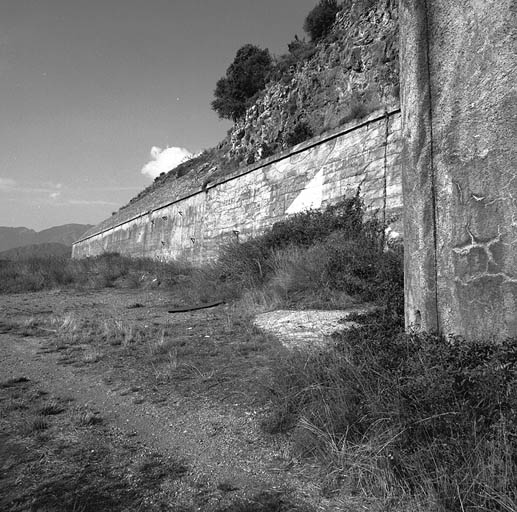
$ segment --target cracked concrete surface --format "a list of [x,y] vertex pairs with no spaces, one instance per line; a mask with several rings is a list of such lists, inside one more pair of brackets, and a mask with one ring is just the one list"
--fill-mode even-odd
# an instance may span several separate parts
[[517,94],[514,85],[517,81],[517,65],[514,54],[517,21],[511,0],[435,0],[428,2],[401,1],[401,77],[404,149],[403,166],[403,182],[405,214],[406,272],[406,321],[421,318],[420,328],[463,335],[468,338],[517,336]]

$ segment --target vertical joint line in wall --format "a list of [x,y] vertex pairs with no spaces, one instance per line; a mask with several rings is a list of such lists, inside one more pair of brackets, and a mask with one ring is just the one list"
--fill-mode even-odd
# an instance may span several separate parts
[[429,39],[430,31],[428,10],[429,0],[424,0],[425,10],[425,34],[426,56],[427,78],[429,101],[429,114],[430,152],[430,160],[431,200],[433,212],[433,255],[435,287],[434,293],[436,322],[437,331],[441,333],[440,320],[438,312],[438,289],[437,240],[437,207],[434,157],[433,111],[431,77],[430,54],[430,44]]
[[389,125],[389,116],[387,110],[385,113],[385,129],[384,152],[384,164],[383,187],[383,205],[382,218],[383,226],[382,245],[384,248],[385,242],[386,220],[387,198],[387,151],[388,147]]

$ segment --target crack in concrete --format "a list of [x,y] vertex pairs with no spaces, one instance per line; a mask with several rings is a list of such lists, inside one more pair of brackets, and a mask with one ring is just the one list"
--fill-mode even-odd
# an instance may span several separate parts
[[491,246],[497,243],[501,242],[502,233],[500,231],[498,226],[498,235],[485,241],[478,237],[476,237],[470,228],[468,224],[465,226],[465,230],[468,234],[470,241],[462,244],[457,245],[452,248],[452,251],[457,254],[462,256],[466,256],[473,250],[478,248],[482,248],[488,257],[488,261],[492,263],[497,264],[494,259],[491,250]]
[[459,277],[455,277],[454,281],[464,286],[468,286],[477,281],[484,279],[493,279],[502,278],[502,284],[517,284],[517,279],[504,272],[495,273],[485,272],[481,272],[474,274],[465,279]]
[[456,254],[466,257],[475,249],[482,249],[487,258],[486,266],[484,271],[472,274],[467,278],[455,277],[454,281],[464,286],[466,286],[482,279],[493,279],[502,278],[502,284],[517,284],[517,278],[505,272],[490,272],[489,267],[490,263],[496,266],[500,266],[495,260],[492,251],[492,246],[498,243],[502,243],[502,234],[499,228],[497,236],[484,241],[474,235],[468,224],[465,229],[469,236],[470,240],[466,243],[455,246],[451,250]]

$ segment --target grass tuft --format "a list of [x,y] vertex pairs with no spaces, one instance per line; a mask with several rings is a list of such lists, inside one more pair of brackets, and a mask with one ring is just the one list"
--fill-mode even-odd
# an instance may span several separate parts
[[103,418],[96,412],[88,409],[80,408],[72,411],[72,419],[75,424],[82,427],[89,426],[98,425],[103,423]]
[[46,420],[42,417],[36,417],[36,418],[32,420],[28,426],[27,431],[27,433],[36,433],[41,432],[45,430],[49,427],[49,425]]
[[25,377],[21,376],[22,377],[17,377],[11,378],[1,383],[0,382],[0,387],[3,388],[8,388],[16,386],[17,384],[21,384],[28,383],[29,379]]
[[186,274],[190,271],[187,265],[176,263],[166,263],[148,259],[133,259],[122,256],[117,253],[106,253],[96,257],[77,260],[60,257],[35,257],[30,259],[17,261],[0,261],[0,293],[10,293],[31,292],[59,288],[94,289],[107,288],[138,288],[161,287],[169,288],[176,284],[178,277]]
[[38,411],[38,413],[42,416],[49,416],[61,414],[65,410],[63,406],[57,401],[55,400],[51,400],[51,401],[44,404]]
[[290,432],[295,455],[320,459],[328,469],[328,474],[351,492],[388,499],[394,496],[418,496],[436,504],[435,510],[506,510],[506,503],[514,503],[517,498],[517,394],[517,339],[496,343],[490,340],[468,342],[458,337],[444,338],[432,335],[403,334],[403,325],[381,311],[362,318],[364,325],[337,334],[332,345],[319,351],[297,351],[276,362],[269,388],[271,404],[270,414],[262,426],[270,433]]

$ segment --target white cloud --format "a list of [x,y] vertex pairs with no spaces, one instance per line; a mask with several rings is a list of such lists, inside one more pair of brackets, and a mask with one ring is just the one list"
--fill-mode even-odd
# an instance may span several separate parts
[[0,177],[0,190],[8,190],[13,188],[17,185],[16,181],[10,178],[4,178]]
[[162,150],[161,148],[154,146],[151,148],[150,155],[151,160],[141,169],[142,174],[146,175],[154,179],[163,172],[167,172],[173,169],[178,165],[183,162],[190,159],[193,155],[187,149],[178,147],[169,147]]
[[61,183],[57,183],[59,184],[51,185],[51,186],[56,189],[54,191],[50,193],[49,197],[52,199],[56,199],[61,196],[61,192],[63,187]]

